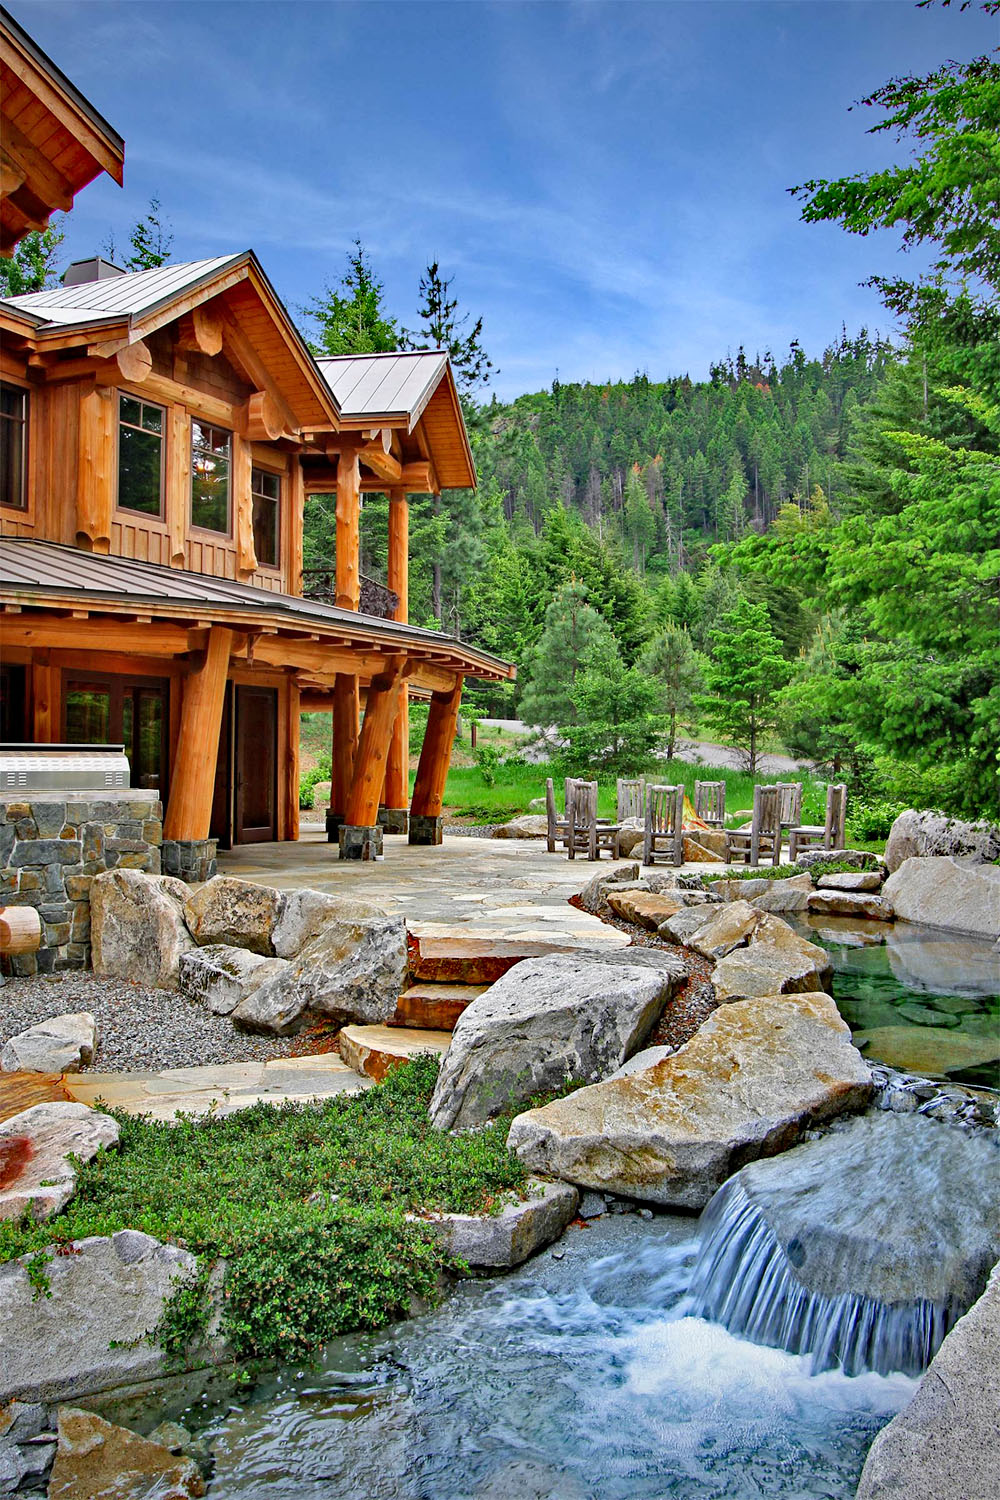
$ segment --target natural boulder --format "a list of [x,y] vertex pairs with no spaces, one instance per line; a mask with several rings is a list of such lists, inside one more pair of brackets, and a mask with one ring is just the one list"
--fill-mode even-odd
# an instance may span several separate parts
[[98,1032],[95,1016],[84,1012],[53,1017],[31,1027],[11,1038],[0,1053],[0,1072],[33,1071],[51,1073],[77,1072],[91,1063],[97,1046]]
[[281,914],[284,901],[282,893],[273,888],[226,876],[216,876],[189,895],[185,909],[185,918],[190,932],[199,945],[226,945],[244,948],[266,956],[274,956],[272,934]]
[[547,837],[548,825],[547,815],[526,814],[517,817],[504,824],[498,825],[494,830],[493,837],[501,839],[532,839]]
[[755,930],[760,920],[760,914],[746,901],[737,901],[714,908],[706,921],[689,936],[687,944],[708,959],[720,959],[737,947],[746,943]]
[[827,850],[820,847],[804,850],[797,854],[796,865],[801,869],[810,870],[817,864],[834,861],[855,870],[869,870],[877,868],[879,864],[879,857],[869,851],[846,849],[833,849]]
[[691,937],[705,925],[706,914],[703,908],[696,906],[683,908],[674,916],[661,923],[658,928],[658,933],[668,941],[682,945],[688,945]]
[[911,922],[996,940],[1000,935],[1000,866],[947,856],[906,858],[889,878],[883,888],[883,897],[892,902],[898,917]]
[[767,881],[767,889],[752,898],[751,904],[757,911],[776,913],[800,911],[806,909],[813,887],[812,880],[808,872],[785,879]]
[[892,921],[895,915],[892,903],[884,894],[821,888],[814,891],[808,899],[807,908],[810,913],[821,916],[840,916],[863,920]]
[[375,903],[354,897],[334,895],[309,888],[283,892],[283,904],[272,934],[272,942],[275,954],[279,957],[289,959],[295,958],[306,944],[320,933],[327,923],[338,920],[350,922],[387,916],[385,909]]
[[846,892],[878,892],[883,884],[884,876],[883,871],[850,871],[821,875],[816,882],[819,889]]
[[596,964],[574,956],[555,955],[519,963],[472,1003],[459,1018],[439,1074],[430,1108],[431,1121],[438,1130],[478,1126],[493,1116],[568,1081],[584,1082],[604,1077],[638,1049],[654,1025],[683,971],[679,967],[654,969],[628,965],[624,952],[617,963]]
[[125,979],[146,986],[176,989],[180,956],[195,946],[184,919],[184,907],[190,888],[174,877],[149,875],[138,871],[117,868],[95,876],[90,887],[92,963],[97,976]]
[[995,1495],[1000,1474],[1000,1445],[997,1433],[997,1414],[1000,1409],[1000,1264],[994,1270],[985,1292],[947,1335],[923,1377],[911,1402],[877,1435],[868,1454],[857,1492],[857,1500],[969,1500],[973,1497]]
[[280,958],[269,958],[246,949],[220,944],[214,944],[194,949],[181,957],[179,968],[179,989],[187,998],[205,1006],[214,1014],[229,1015],[241,1001],[252,995],[265,981],[279,978],[290,969],[288,962]]
[[515,1118],[507,1142],[530,1169],[588,1187],[678,1208],[701,1209],[721,1183],[746,1162],[791,1147],[812,1122],[864,1107],[872,1095],[872,1078],[830,996],[802,994],[743,1001],[717,1009],[679,1051],[642,1073],[600,1083]]
[[718,864],[724,857],[724,846],[721,852],[715,852],[709,848],[705,841],[710,837],[709,832],[703,832],[699,830],[697,834],[685,834],[683,838],[683,857],[685,862]]
[[625,818],[620,825],[619,844],[619,856],[624,857],[629,857],[637,851],[641,854],[645,836],[644,820],[637,818]]
[[779,918],[769,914],[759,914],[758,921],[747,946],[733,950],[717,964],[712,977],[717,996],[721,1001],[823,990],[832,978],[831,960],[826,950],[801,937]]
[[576,1214],[579,1198],[577,1190],[568,1184],[529,1179],[525,1188],[526,1196],[517,1202],[505,1204],[497,1214],[440,1213],[413,1219],[443,1244],[448,1252],[475,1268],[506,1269],[520,1264],[541,1248],[557,1239]]
[[945,856],[972,857],[976,862],[987,863],[1000,859],[1000,827],[986,822],[963,822],[935,812],[908,810],[900,814],[893,823],[886,845],[884,860],[890,872],[894,873],[908,857]]
[[692,856],[687,855],[687,846],[689,842],[695,844],[715,861],[724,860],[726,852],[726,836],[724,830],[715,828],[685,830],[685,858],[693,858],[701,862],[700,856],[696,854]]
[[393,1017],[407,972],[406,931],[401,917],[356,917],[329,919],[281,973],[263,982],[231,1012],[233,1022],[247,1030],[287,1034],[301,1027],[308,1012],[328,1016],[342,1023],[385,1024]]
[[81,1103],[54,1101],[35,1105],[0,1123],[0,1219],[18,1219],[26,1211],[39,1221],[50,1217],[62,1209],[75,1192],[77,1175],[74,1160],[84,1164],[93,1158],[99,1149],[117,1144],[121,1130],[116,1120]]
[[647,882],[639,880],[639,865],[635,863],[625,866],[620,866],[612,870],[595,874],[584,887],[579,896],[580,904],[586,911],[602,916],[608,914],[607,897],[609,892],[628,883],[632,883],[639,888],[645,890],[652,889]]
[[608,893],[607,902],[614,914],[629,922],[650,930],[656,930],[662,922],[675,915],[686,903],[677,895],[660,894],[652,891],[612,891]]
[[62,1406],[58,1414],[58,1444],[48,1490],[49,1500],[139,1500],[155,1496],[157,1500],[195,1500],[205,1494],[204,1481],[192,1459],[173,1455],[168,1448],[109,1422],[91,1412]]
[[[91,1237],[72,1242],[71,1253],[57,1253],[56,1246],[45,1249],[43,1268],[48,1294],[38,1297],[24,1257],[0,1266],[0,1403],[11,1399],[51,1401],[78,1399],[93,1392],[159,1377],[168,1368],[165,1353],[149,1336],[161,1320],[166,1302],[182,1285],[194,1281],[199,1267],[194,1254],[135,1230],[121,1230],[108,1237]],[[220,1340],[186,1352],[189,1369],[224,1357],[227,1349]]]

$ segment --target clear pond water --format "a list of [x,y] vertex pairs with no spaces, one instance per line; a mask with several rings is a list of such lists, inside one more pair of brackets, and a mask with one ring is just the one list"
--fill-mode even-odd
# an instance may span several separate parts
[[796,923],[800,931],[829,950],[834,968],[833,995],[865,1056],[903,1070],[990,1088],[1000,1087],[1000,953],[987,941],[902,923],[889,926],[824,918]]
[[195,1399],[106,1414],[147,1429],[168,1415],[202,1436],[215,1462],[209,1500],[513,1500],[846,1500],[853,1495],[867,1449],[877,1432],[913,1394],[916,1382],[902,1375],[810,1373],[811,1359],[750,1343],[684,1311],[696,1246],[693,1219],[607,1216],[586,1228],[571,1228],[559,1246],[504,1279],[464,1283],[439,1311],[380,1333],[338,1340],[317,1369],[269,1374],[250,1390],[207,1391]]

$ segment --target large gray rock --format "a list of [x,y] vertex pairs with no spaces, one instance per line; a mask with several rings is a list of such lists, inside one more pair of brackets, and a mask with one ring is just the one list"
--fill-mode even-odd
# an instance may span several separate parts
[[824,988],[823,976],[829,967],[829,958],[824,950],[822,959],[814,958],[805,952],[787,949],[780,950],[756,944],[735,950],[718,963],[711,978],[718,998],[723,1003],[758,997],[820,991]]
[[698,906],[683,908],[676,915],[661,922],[657,930],[660,935],[669,941],[683,946],[688,944],[693,935],[703,927],[706,919],[704,909]]
[[[187,1251],[135,1230],[122,1230],[108,1237],[91,1237],[73,1242],[73,1254],[57,1253],[54,1246],[44,1252],[48,1296],[37,1296],[26,1268],[27,1256],[0,1266],[0,1403],[11,1399],[52,1401],[73,1400],[100,1390],[158,1377],[166,1372],[165,1353],[148,1337],[160,1322],[166,1302],[179,1287],[192,1281],[197,1273],[197,1259]],[[190,1352],[189,1369],[226,1357],[226,1347],[218,1339]]]
[[166,1446],[111,1423],[91,1412],[64,1406],[58,1411],[58,1444],[48,1490],[49,1500],[197,1500],[205,1494],[205,1483],[196,1464],[189,1458],[175,1455]]
[[1000,1482],[1000,1269],[997,1265],[982,1296],[948,1334],[923,1377],[913,1399],[876,1437],[864,1465],[856,1500],[978,1500],[997,1495]]
[[723,1181],[746,1162],[793,1146],[812,1122],[866,1106],[873,1092],[870,1071],[850,1041],[850,1032],[830,996],[812,993],[743,1001],[721,1007],[706,1020],[695,1035],[674,1054],[641,1073],[599,1083],[515,1118],[507,1142],[529,1169],[594,1189],[679,1208],[701,1209]]
[[508,822],[494,827],[493,837],[500,839],[537,839],[546,837],[548,828],[547,815],[526,814],[513,818]]
[[628,885],[632,888],[647,890],[652,888],[647,881],[639,879],[639,865],[635,863],[625,866],[621,866],[606,872],[599,872],[592,877],[580,892],[579,901],[584,909],[596,915],[607,915],[609,910],[606,900],[608,890]]
[[466,1008],[458,1020],[440,1071],[430,1107],[431,1121],[439,1129],[474,1127],[537,1094],[560,1087],[566,1081],[587,1082],[606,1076],[638,1049],[659,1016],[677,982],[671,971],[629,966],[623,951],[617,964],[595,964],[577,956],[554,955],[519,963]]
[[229,1015],[241,1001],[252,995],[266,981],[280,978],[290,970],[290,964],[282,958],[269,958],[246,949],[220,944],[213,944],[197,948],[181,956],[179,967],[179,989],[187,998],[205,1006],[215,1014]]
[[89,1162],[101,1147],[115,1146],[120,1136],[120,1125],[111,1117],[78,1102],[51,1101],[32,1106],[0,1123],[0,1219],[18,1219],[26,1212],[39,1221],[59,1212],[74,1194],[77,1178],[75,1162]]
[[971,856],[978,862],[991,862],[1000,859],[1000,827],[984,821],[963,822],[936,812],[908,810],[900,814],[893,823],[886,845],[884,860],[890,872],[895,872],[907,858],[925,856]]
[[10,1038],[0,1053],[0,1072],[33,1071],[51,1073],[77,1072],[92,1063],[98,1040],[98,1030],[95,1018],[90,1012],[63,1015],[47,1019]]
[[529,1179],[524,1199],[506,1205],[496,1214],[439,1213],[415,1219],[446,1247],[451,1254],[463,1260],[472,1268],[504,1269],[520,1264],[541,1248],[557,1239],[576,1214],[579,1201],[578,1190],[567,1184]]
[[1000,936],[1000,865],[978,863],[975,859],[948,856],[926,856],[906,858],[884,884],[882,896],[891,902],[898,917],[911,922],[995,940]]
[[352,921],[387,916],[385,909],[372,902],[357,898],[330,894],[309,888],[284,892],[284,903],[271,937],[275,954],[284,959],[295,959],[306,944],[319,934],[327,923],[335,921]]
[[402,918],[386,916],[337,917],[327,920],[281,973],[264,982],[231,1012],[234,1023],[246,1030],[287,1034],[300,1028],[308,1014],[327,1016],[341,1023],[384,1024],[392,1017],[404,985],[407,967],[406,931]]
[[738,900],[715,908],[708,914],[704,923],[693,931],[687,940],[688,945],[707,958],[719,959],[747,942],[758,926],[761,917],[747,901]]
[[856,870],[868,870],[878,868],[879,857],[869,851],[846,849],[838,849],[826,850],[822,848],[814,848],[802,851],[797,855],[796,864],[800,869],[810,870],[817,864],[834,861]]
[[881,894],[821,888],[814,891],[808,899],[807,908],[810,913],[821,916],[835,916],[855,919],[891,922],[895,914],[893,905],[884,890]]
[[185,919],[190,932],[199,945],[226,945],[243,948],[267,956],[274,956],[272,934],[284,906],[284,895],[276,889],[226,876],[216,876],[189,895],[185,909]]
[[819,889],[847,892],[879,892],[884,880],[884,872],[877,870],[872,871],[849,871],[823,875],[818,878],[817,885]]
[[777,913],[801,911],[806,908],[813,890],[812,880],[808,872],[785,879],[767,881],[768,888],[752,898],[751,905],[758,911]]
[[180,956],[195,946],[183,916],[190,888],[174,877],[150,875],[127,869],[115,869],[96,876],[90,886],[92,961],[97,976],[126,979],[140,985],[176,989]]

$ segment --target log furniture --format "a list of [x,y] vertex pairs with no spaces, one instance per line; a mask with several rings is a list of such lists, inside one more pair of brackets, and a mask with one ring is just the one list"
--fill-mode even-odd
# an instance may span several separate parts
[[845,784],[831,784],[827,789],[824,825],[796,825],[788,829],[789,849],[789,860],[794,863],[801,848],[821,847],[828,850],[844,848],[847,791]]
[[778,788],[780,793],[780,822],[783,829],[787,829],[800,823],[801,819],[802,787],[802,782],[779,782],[775,784]]
[[643,850],[643,865],[652,865],[661,860],[678,867],[683,864],[683,817],[684,785],[652,785],[647,788]]
[[564,814],[560,817],[556,805],[553,778],[546,778],[545,789],[547,824],[547,852],[555,853],[557,840],[566,846],[570,828],[569,813],[570,804],[569,795],[569,778],[565,784]]
[[777,786],[756,785],[754,789],[752,821],[749,829],[726,830],[725,864],[731,864],[734,856],[742,854],[744,863],[754,867],[759,866],[761,855],[770,854],[772,865],[780,864],[782,836],[780,820],[781,795]]
[[617,782],[617,804],[616,811],[618,824],[623,824],[626,819],[645,819],[645,777],[631,780],[619,778]]
[[567,841],[569,858],[574,859],[577,851],[586,851],[588,861],[598,861],[602,849],[607,849],[614,859],[618,857],[620,828],[618,824],[597,817],[598,782],[578,780],[574,782],[570,799],[569,828]]
[[723,828],[725,821],[726,781],[702,781],[696,780],[694,784],[694,805],[696,816],[709,826]]

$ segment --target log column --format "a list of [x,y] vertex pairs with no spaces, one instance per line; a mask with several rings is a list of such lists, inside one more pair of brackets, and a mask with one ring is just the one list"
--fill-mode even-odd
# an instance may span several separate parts
[[459,674],[450,690],[435,692],[431,699],[427,725],[415,782],[409,820],[409,844],[440,844],[442,840],[441,813],[445,786],[460,708],[463,679]]
[[[387,832],[404,834],[408,831],[409,771],[409,734],[408,689],[404,682],[399,692],[399,702],[391,738],[387,763],[383,806],[378,819]],[[393,618],[405,624],[408,620],[408,497],[405,489],[394,489],[389,492],[387,587],[398,595],[398,601]]]
[[337,607],[358,611],[360,599],[359,541],[360,519],[360,464],[357,449],[339,452],[336,491],[336,555],[335,600]]
[[215,841],[209,838],[222,715],[234,631],[214,625],[210,631],[203,665],[189,674],[184,683],[179,737],[163,831],[163,860],[165,872],[198,881],[214,875]]
[[339,842],[340,828],[344,825],[348,798],[353,778],[359,735],[360,702],[359,679],[356,675],[337,673],[334,682],[332,722],[331,794],[330,807],[326,817],[327,842]]
[[380,792],[384,783],[388,753],[406,661],[402,657],[389,659],[385,673],[372,678],[368,688],[366,707],[346,809],[345,822],[339,833],[340,858],[344,859],[371,860],[382,852],[382,832],[377,823]]

